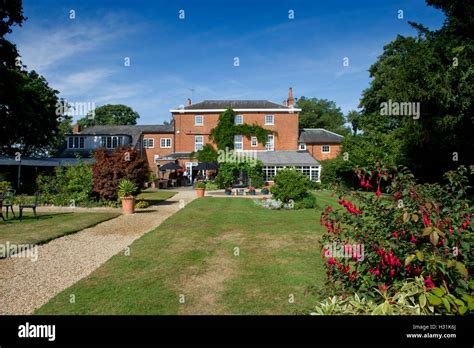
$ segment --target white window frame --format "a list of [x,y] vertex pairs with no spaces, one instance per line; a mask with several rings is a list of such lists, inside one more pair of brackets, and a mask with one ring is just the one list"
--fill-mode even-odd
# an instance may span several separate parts
[[[265,115],[265,125],[274,125],[274,115]],[[267,118],[270,117],[271,117],[271,122],[268,122]]]
[[154,138],[144,138],[143,141],[143,148],[147,149],[148,148],[154,148]]
[[305,143],[300,143],[299,146],[299,150],[306,150],[307,148]]
[[[322,145],[321,147],[321,151],[322,153],[326,153],[326,154],[331,152],[331,150],[330,145]],[[326,146],[328,149],[326,152],[324,149]]]
[[234,150],[237,151],[243,151],[243,135],[235,135],[234,138]]
[[[109,149],[114,149],[122,145],[123,145],[123,136],[101,136],[101,146],[106,148]],[[117,146],[115,147],[113,146],[114,144],[114,139]]]
[[[202,115],[195,115],[195,126],[203,126],[204,124],[204,116]],[[198,119],[202,120],[201,121],[199,124]]]
[[[239,125],[243,124],[243,115],[236,115],[234,118],[234,123],[235,125]],[[240,121],[238,122],[237,120],[239,119]]]
[[252,136],[251,139],[251,147],[257,147],[258,145],[258,140],[256,136]]
[[267,136],[267,141],[265,145],[266,152],[267,151],[274,151],[275,149],[275,139],[274,135],[271,134]]
[[[202,135],[196,135],[195,138],[195,151],[197,151],[201,150],[204,146],[204,136]],[[198,148],[198,144],[200,144],[200,148]],[[202,140],[198,141],[199,137]]]
[[170,138],[161,138],[160,141],[160,148],[171,148],[172,146],[172,139]]
[[84,149],[85,147],[85,137],[71,136],[68,139],[68,149]]

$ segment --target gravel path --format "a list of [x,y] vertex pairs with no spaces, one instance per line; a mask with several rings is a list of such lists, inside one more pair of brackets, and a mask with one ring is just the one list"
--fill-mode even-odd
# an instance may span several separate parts
[[9,258],[0,260],[0,314],[30,314],[60,292],[88,275],[114,255],[121,252],[135,240],[147,232],[153,229],[170,216],[180,209],[180,200],[186,204],[194,199],[196,195],[194,190],[184,189],[161,205],[155,206],[133,215],[122,215],[116,218],[67,236],[61,237],[46,244],[37,247],[38,259],[34,262],[29,258]]

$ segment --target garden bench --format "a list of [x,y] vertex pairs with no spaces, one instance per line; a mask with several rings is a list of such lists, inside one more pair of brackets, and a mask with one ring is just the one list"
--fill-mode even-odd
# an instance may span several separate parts
[[21,204],[19,206],[20,213],[19,218],[21,222],[22,218],[23,209],[27,208],[28,209],[32,209],[34,214],[34,216],[37,220],[38,218],[38,217],[36,213],[36,208],[38,204],[39,200],[39,192],[36,192],[35,194],[33,203]]
[[6,209],[6,217],[8,220],[9,211],[9,207],[14,217],[16,217],[14,212],[13,208],[15,193],[16,191],[13,189],[8,189],[4,191],[3,196],[3,207],[7,208]]

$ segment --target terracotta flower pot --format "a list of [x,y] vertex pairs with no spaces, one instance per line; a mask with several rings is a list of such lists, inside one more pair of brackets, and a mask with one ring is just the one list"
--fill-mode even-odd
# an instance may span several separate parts
[[203,188],[198,188],[196,189],[197,197],[200,198],[204,197],[205,191],[205,189]]
[[123,214],[127,215],[130,214],[134,214],[135,210],[135,198],[130,196],[131,197],[122,197],[122,210]]

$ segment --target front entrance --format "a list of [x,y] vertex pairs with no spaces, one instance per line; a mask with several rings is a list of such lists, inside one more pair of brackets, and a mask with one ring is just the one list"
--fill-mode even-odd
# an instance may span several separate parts
[[194,183],[193,182],[194,178],[193,171],[193,167],[196,167],[198,164],[198,162],[185,162],[185,166],[186,170],[189,174],[186,185]]

